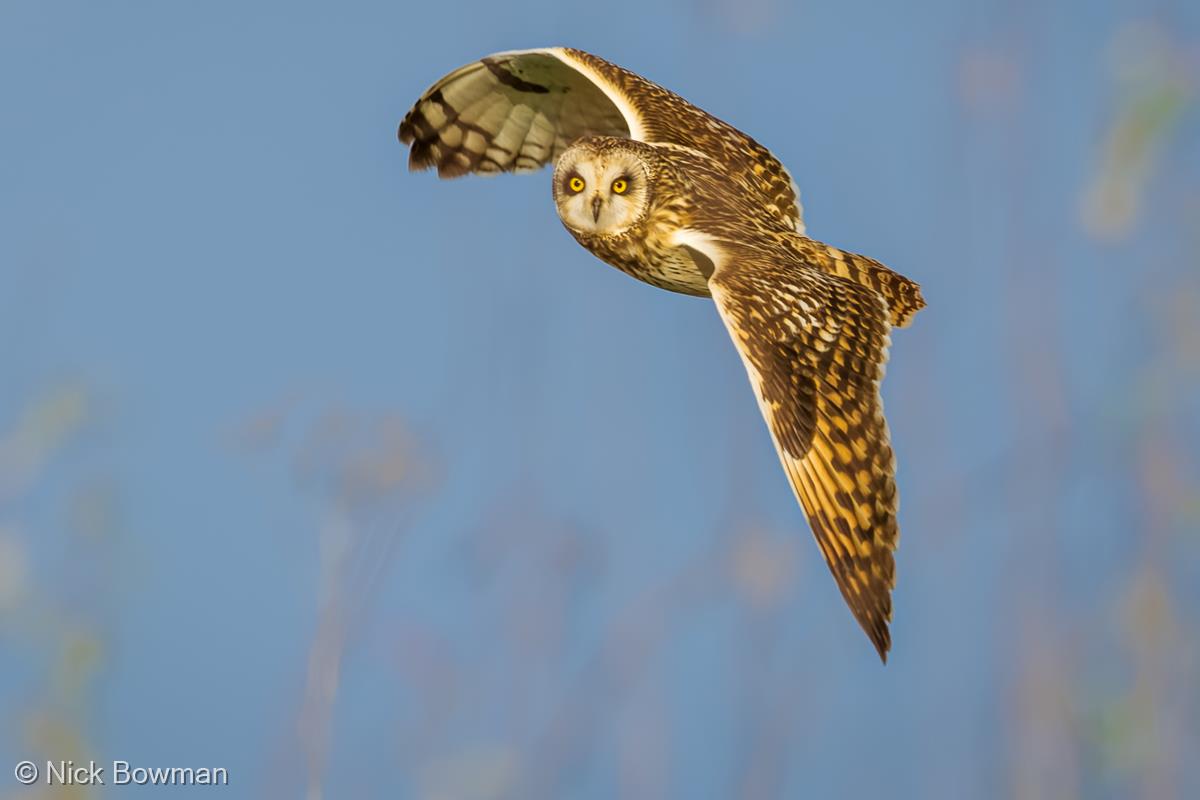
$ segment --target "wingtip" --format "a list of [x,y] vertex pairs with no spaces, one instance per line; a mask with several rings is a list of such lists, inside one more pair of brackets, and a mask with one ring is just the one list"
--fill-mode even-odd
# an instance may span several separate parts
[[876,624],[869,626],[863,623],[862,626],[877,652],[881,660],[882,664],[886,666],[891,646],[891,641],[890,630],[886,620],[879,620]]

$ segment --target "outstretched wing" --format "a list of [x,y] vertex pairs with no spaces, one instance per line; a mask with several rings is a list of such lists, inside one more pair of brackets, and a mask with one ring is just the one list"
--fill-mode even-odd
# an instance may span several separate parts
[[673,144],[697,150],[729,166],[731,177],[742,180],[753,191],[781,229],[803,232],[802,213],[795,184],[783,165],[767,150],[748,136],[652,82],[589,53],[568,48],[549,48],[494,54],[453,71],[428,88],[399,125],[400,142],[411,145],[409,164],[414,171],[435,167],[442,178],[474,173],[525,172],[550,164],[579,137],[598,135],[630,138],[644,142]]
[[885,662],[890,645],[891,591],[894,585],[894,552],[898,537],[894,460],[879,392],[889,345],[888,307],[882,296],[849,280],[803,265],[788,251],[769,252],[737,246],[724,255],[710,281],[713,298],[746,367],[785,470],[841,593]]

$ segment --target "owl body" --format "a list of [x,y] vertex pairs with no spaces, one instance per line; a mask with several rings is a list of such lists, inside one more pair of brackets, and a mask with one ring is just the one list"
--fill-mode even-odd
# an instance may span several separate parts
[[898,507],[894,458],[880,393],[892,328],[905,326],[924,305],[919,285],[874,260],[807,238],[796,184],[778,159],[752,138],[660,86],[596,56],[568,47],[493,54],[450,73],[429,88],[400,123],[400,140],[411,145],[410,168],[436,167],[440,177],[530,171],[553,163],[552,193],[558,217],[573,237],[591,253],[640,281],[675,292],[711,298],[742,360],[787,477],[843,598],[885,661],[889,649]]
[[[585,137],[568,148],[558,160],[553,181],[554,197],[561,221],[579,243],[602,260],[637,279],[663,289],[696,296],[711,297],[709,282],[715,265],[689,242],[699,236],[709,245],[740,242],[746,238],[746,220],[759,203],[760,187],[751,183],[745,175],[733,174],[716,158],[687,148],[608,137]],[[581,162],[600,164],[594,174],[611,172],[610,164],[621,156],[634,157],[639,165],[615,172],[629,182],[646,181],[643,204],[628,214],[633,222],[626,227],[618,223],[597,230],[588,220],[586,207],[578,218],[564,201],[571,196],[569,184]],[[790,224],[772,219],[759,234],[782,241],[805,240]],[[608,186],[585,182],[587,197],[603,199]]]
[[652,221],[621,234],[610,237],[595,236],[570,231],[577,241],[600,259],[636,279],[665,290],[689,295],[706,297],[711,295],[704,273],[687,250],[674,242],[674,234],[679,228],[666,221]]

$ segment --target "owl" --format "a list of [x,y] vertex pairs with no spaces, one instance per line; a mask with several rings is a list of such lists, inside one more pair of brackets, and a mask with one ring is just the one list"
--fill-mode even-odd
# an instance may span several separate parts
[[562,47],[497,53],[457,69],[430,86],[399,124],[399,140],[410,147],[409,164],[413,171],[436,167],[439,177],[533,171],[553,165],[552,196],[561,223],[579,243],[602,260],[637,279],[674,292],[711,298],[742,360],[786,474],[842,596],[885,663],[889,649],[898,507],[894,458],[879,391],[893,327],[904,327],[924,304],[918,285],[874,260],[807,238],[796,184],[778,159],[752,138],[656,84],[587,52]]

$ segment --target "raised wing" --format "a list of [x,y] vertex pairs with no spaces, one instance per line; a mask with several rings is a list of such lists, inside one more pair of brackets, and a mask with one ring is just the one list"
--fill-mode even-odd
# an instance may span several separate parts
[[652,82],[589,53],[569,48],[548,48],[495,54],[452,71],[428,89],[399,124],[399,140],[411,146],[409,165],[414,171],[435,167],[440,177],[447,178],[473,173],[527,172],[549,165],[578,138],[596,135],[626,137],[650,143],[668,143],[697,150],[727,166],[731,177],[744,182],[783,229],[803,232],[802,213],[795,184],[783,165],[767,150],[748,136]]
[[786,472],[841,593],[884,661],[890,647],[891,591],[894,585],[894,550],[898,542],[897,505],[893,455],[879,391],[889,344],[888,307],[882,296],[851,281],[796,262],[790,252],[773,253],[738,246],[729,251],[710,280],[711,294],[742,358]]

